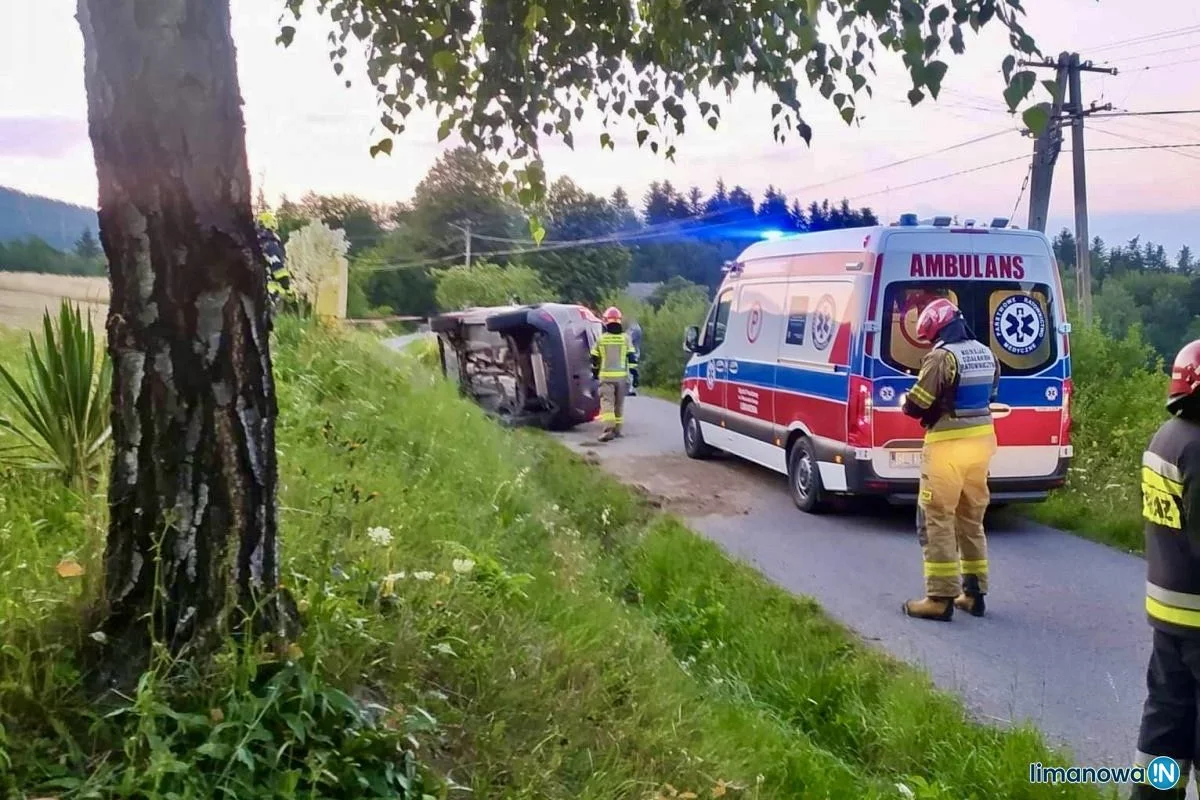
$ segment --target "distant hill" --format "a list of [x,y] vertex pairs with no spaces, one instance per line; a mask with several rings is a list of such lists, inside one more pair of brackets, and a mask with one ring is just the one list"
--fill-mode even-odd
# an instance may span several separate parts
[[98,222],[96,210],[26,193],[0,185],[0,243],[36,236],[59,250],[70,250],[86,228],[98,238]]

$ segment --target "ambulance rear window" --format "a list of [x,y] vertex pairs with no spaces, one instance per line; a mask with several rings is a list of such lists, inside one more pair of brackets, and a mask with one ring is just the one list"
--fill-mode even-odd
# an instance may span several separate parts
[[935,297],[947,297],[962,310],[966,323],[977,338],[989,346],[1001,364],[1002,374],[1015,376],[1035,374],[1052,364],[1057,357],[1054,317],[1055,313],[1050,289],[1046,284],[1022,282],[965,281],[910,281],[890,284],[884,295],[880,355],[884,362],[897,369],[916,375],[928,346],[916,340],[916,322],[921,309]]

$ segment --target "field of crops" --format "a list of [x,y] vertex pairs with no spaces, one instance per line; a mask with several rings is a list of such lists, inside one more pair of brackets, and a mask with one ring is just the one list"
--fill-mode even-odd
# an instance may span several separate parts
[[69,276],[34,273],[0,272],[0,325],[16,328],[31,328],[40,324],[44,310],[49,309],[53,315],[57,311],[61,298],[68,298],[80,305],[81,309],[91,313],[97,326],[103,326],[109,295],[109,286],[106,278]]

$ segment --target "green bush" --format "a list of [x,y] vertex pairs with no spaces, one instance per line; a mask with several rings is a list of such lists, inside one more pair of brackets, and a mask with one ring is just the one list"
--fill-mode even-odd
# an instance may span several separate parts
[[639,359],[639,376],[643,385],[652,389],[677,391],[690,354],[683,349],[684,332],[688,326],[701,325],[708,310],[709,300],[705,288],[694,285],[688,285],[678,290],[667,292],[655,300],[662,304],[657,306],[625,295],[619,295],[610,299],[605,305],[616,305],[622,310],[627,327],[636,321],[642,328],[641,352]]
[[1053,494],[1048,501],[1032,511],[1042,521],[1130,550],[1141,551],[1143,544],[1140,486],[1141,457],[1147,444],[1167,416],[1164,406],[1168,377],[1152,347],[1142,339],[1139,326],[1133,326],[1126,338],[1118,340],[1104,333],[1099,324],[1077,327],[1071,337],[1071,356],[1075,395],[1072,401],[1074,459],[1066,488]]
[[436,273],[436,298],[438,307],[444,311],[452,311],[474,306],[498,306],[507,305],[515,300],[521,304],[552,301],[556,299],[553,291],[546,286],[537,272],[525,266],[514,265],[503,267],[485,262],[479,262],[468,268],[462,266],[446,269]]

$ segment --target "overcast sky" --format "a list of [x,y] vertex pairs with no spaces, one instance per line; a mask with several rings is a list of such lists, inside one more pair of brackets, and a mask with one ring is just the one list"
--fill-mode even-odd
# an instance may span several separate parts
[[[988,36],[969,38],[966,56],[945,55],[951,66],[941,101],[910,108],[899,62],[882,63],[874,101],[863,98],[866,120],[850,129],[815,91],[806,104],[815,135],[811,149],[798,141],[779,146],[771,140],[770,98],[745,94],[726,107],[718,132],[696,124],[681,141],[674,165],[632,145],[632,128],[622,132],[615,153],[598,149],[599,127],[586,118],[576,136],[576,152],[550,143],[544,147],[550,178],[566,173],[586,188],[605,195],[621,184],[637,199],[652,180],[668,179],[683,189],[696,184],[708,192],[719,176],[759,194],[770,184],[804,200],[848,197],[854,206],[869,205],[888,221],[904,211],[953,213],[981,218],[1011,215],[1020,194],[1016,222],[1026,224],[1028,193],[1020,195],[1029,165],[1026,159],[954,177],[943,176],[1030,153],[1032,142],[1018,135],[1019,121],[1004,112],[1000,66],[1007,43],[998,24]],[[370,159],[367,150],[378,137],[374,95],[363,79],[348,90],[330,68],[321,20],[309,17],[289,50],[274,43],[281,0],[232,0],[233,15],[247,125],[249,158],[255,181],[273,198],[306,192],[352,192],[380,202],[406,199],[442,149],[429,117],[413,121],[389,158]],[[0,0],[0,184],[89,206],[96,203],[95,169],[87,136],[81,35],[74,17],[75,0]],[[1047,54],[1069,49],[1119,68],[1119,76],[1084,75],[1084,97],[1128,110],[1200,108],[1200,3],[1195,0],[1031,0],[1027,26]],[[1200,115],[1089,120],[1087,167],[1092,232],[1116,241],[1140,232],[1173,248],[1187,241],[1200,246],[1200,150],[1103,151],[1099,148],[1200,142]],[[1050,225],[1072,224],[1072,174],[1067,154],[1056,171]],[[1006,134],[886,170],[881,165],[1006,130]]]

